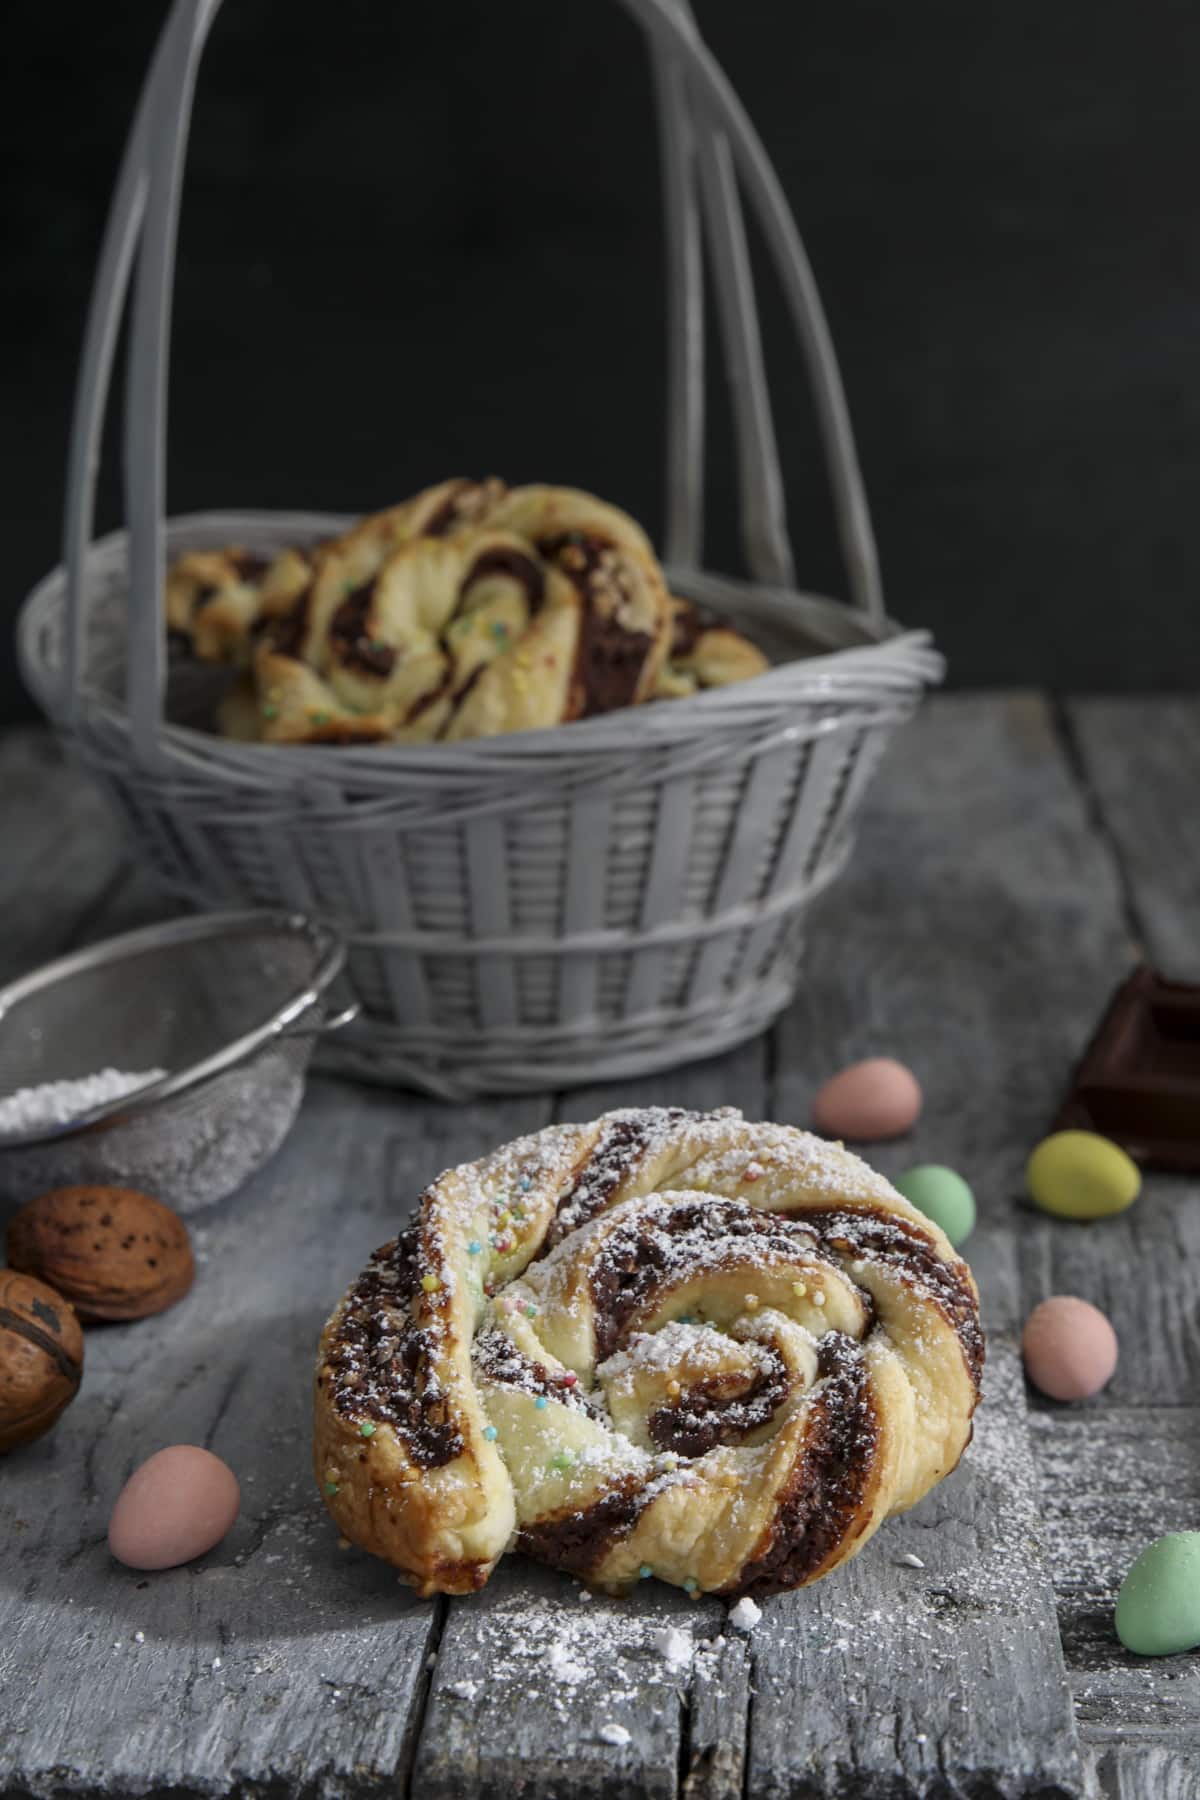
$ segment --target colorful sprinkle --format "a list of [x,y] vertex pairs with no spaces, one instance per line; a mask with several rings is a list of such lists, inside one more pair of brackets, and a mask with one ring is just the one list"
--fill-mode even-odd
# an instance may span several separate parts
[[792,1290],[793,1295],[799,1298],[803,1298],[806,1294],[807,1290],[804,1282],[797,1280],[792,1283]]
[[512,1249],[514,1240],[510,1237],[506,1236],[500,1238],[495,1241],[495,1247],[501,1253],[506,1253]]
[[491,630],[494,637],[500,642],[506,641],[508,635],[508,627],[503,621],[494,621],[491,626]]
[[480,1241],[476,1239],[471,1239],[467,1245],[467,1251],[469,1255],[474,1256],[480,1254],[482,1247]]
[[564,1471],[572,1467],[576,1459],[576,1454],[572,1449],[564,1448],[551,1457],[548,1467],[556,1471]]
[[440,1278],[430,1272],[421,1277],[421,1287],[425,1293],[432,1294],[439,1291],[442,1285]]
[[326,1481],[324,1488],[325,1494],[329,1497],[336,1496],[339,1491],[339,1486],[336,1482]]
[[486,1441],[493,1442],[497,1439],[497,1428],[491,1425],[487,1425],[483,1431],[483,1436]]
[[511,1212],[506,1208],[499,1213],[496,1222],[498,1227],[504,1228],[511,1222],[512,1216]]
[[684,1325],[689,1325],[694,1323],[693,1315],[686,1313],[679,1316],[678,1323]]
[[375,1434],[376,1426],[373,1422],[367,1422],[363,1423],[360,1427],[360,1435],[364,1438],[370,1438]]
[[275,720],[279,715],[279,710],[277,706],[268,704],[262,707],[262,716],[269,721]]
[[642,1564],[639,1568],[639,1578],[645,1580],[653,1577],[653,1570],[651,1566],[647,1564]]
[[535,1304],[531,1303],[527,1303],[521,1309],[524,1316],[528,1319],[533,1319],[537,1314],[537,1308]]
[[689,1576],[684,1579],[682,1584],[685,1591],[689,1593],[695,1593],[699,1586],[697,1579],[693,1576]]
[[310,714],[311,722],[317,726],[324,726],[330,722],[331,716],[329,712],[325,711],[314,711]]
[[538,1395],[535,1400],[535,1409],[540,1411],[546,1409],[548,1405],[548,1401],[547,1397],[543,1395]]
[[528,1192],[532,1185],[531,1179],[527,1176],[522,1176],[518,1183],[519,1188],[521,1192]]
[[568,1370],[563,1373],[560,1378],[562,1385],[569,1388],[574,1387],[577,1383],[578,1378],[575,1372]]
[[484,1283],[483,1291],[486,1297],[491,1298],[495,1292],[495,1284],[493,1280],[489,1280]]

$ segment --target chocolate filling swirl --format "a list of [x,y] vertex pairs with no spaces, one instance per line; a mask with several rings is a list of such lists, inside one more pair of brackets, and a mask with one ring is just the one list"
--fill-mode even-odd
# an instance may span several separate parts
[[373,640],[368,629],[370,612],[377,585],[377,577],[373,577],[350,592],[334,612],[329,628],[331,644],[344,665],[384,679],[393,671],[397,658],[396,650],[388,644]]
[[627,572],[620,567],[606,568],[604,559],[616,556],[614,547],[601,538],[585,532],[576,531],[539,540],[538,551],[568,574],[585,602],[575,668],[577,702],[573,716],[590,717],[634,703],[646,661],[654,646],[653,637],[622,622],[621,614],[632,593]]
[[857,1515],[866,1529],[865,1504],[881,1429],[859,1345],[842,1333],[830,1333],[822,1340],[818,1353],[818,1370],[825,1383],[812,1401],[803,1448],[777,1500],[776,1515],[728,1591],[760,1597],[790,1589],[810,1579],[841,1544]]
[[422,1262],[419,1227],[413,1226],[377,1252],[348,1297],[327,1358],[332,1404],[343,1417],[389,1424],[398,1432],[414,1461],[424,1468],[440,1467],[461,1453],[465,1441],[452,1403],[436,1372],[435,1334],[415,1323],[407,1310],[421,1288]]
[[649,1435],[656,1448],[690,1458],[701,1457],[718,1445],[741,1443],[749,1434],[767,1424],[788,1393],[791,1385],[785,1363],[776,1351],[767,1351],[767,1366],[754,1372],[727,1371],[704,1379],[681,1393],[678,1399],[655,1410],[647,1420]]

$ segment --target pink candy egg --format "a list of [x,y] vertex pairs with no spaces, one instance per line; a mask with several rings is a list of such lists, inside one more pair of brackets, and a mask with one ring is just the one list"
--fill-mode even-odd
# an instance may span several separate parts
[[891,1058],[872,1058],[850,1065],[828,1080],[818,1091],[813,1102],[812,1116],[814,1128],[827,1137],[863,1141],[885,1139],[902,1135],[914,1125],[921,1111],[922,1091],[912,1071]]
[[1110,1381],[1118,1362],[1118,1339],[1107,1317],[1084,1299],[1068,1296],[1055,1296],[1040,1303],[1028,1317],[1022,1336],[1022,1350],[1026,1372],[1031,1383],[1045,1395],[1061,1401],[1084,1399],[1097,1393]]
[[130,1568],[156,1571],[186,1563],[210,1550],[224,1538],[237,1517],[240,1501],[238,1481],[227,1464],[204,1448],[178,1444],[158,1451],[134,1472],[119,1495],[110,1520],[108,1539],[111,1554]]

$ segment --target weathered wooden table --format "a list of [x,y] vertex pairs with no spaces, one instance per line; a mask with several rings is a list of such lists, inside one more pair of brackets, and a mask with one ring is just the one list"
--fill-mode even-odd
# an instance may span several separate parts
[[[241,1195],[195,1220],[200,1278],[187,1301],[159,1320],[90,1332],[83,1392],[52,1436],[0,1464],[0,1789],[12,1795],[410,1792],[424,1800],[464,1796],[797,1796],[1186,1800],[1200,1796],[1200,1655],[1144,1662],[1122,1652],[1111,1627],[1114,1588],[1138,1548],[1158,1531],[1200,1524],[1200,1182],[1153,1177],[1130,1215],[1089,1228],[1051,1221],[1021,1203],[1021,1169],[1114,982],[1142,947],[1172,974],[1200,980],[1200,700],[1051,702],[1022,695],[938,699],[899,741],[868,801],[855,860],[814,916],[802,996],[770,1037],[714,1062],[653,1080],[463,1108],[314,1078],[297,1129],[272,1164]],[[646,1584],[628,1604],[586,1597],[574,1583],[513,1560],[472,1600],[416,1602],[381,1564],[339,1547],[308,1474],[309,1371],[319,1321],[371,1248],[393,1233],[432,1173],[543,1122],[643,1100],[738,1104],[750,1115],[805,1122],[812,1088],[826,1072],[873,1050],[898,1054],[925,1079],[928,1106],[912,1140],[878,1152],[885,1173],[922,1159],[957,1165],[975,1184],[982,1220],[967,1249],[985,1297],[991,1361],[974,1445],[959,1471],[910,1515],[885,1527],[856,1561],[813,1589],[770,1601],[751,1636],[727,1628],[723,1607]],[[0,742],[0,976],[166,910],[128,865],[98,795],[32,731]],[[116,1567],[103,1542],[110,1504],[133,1465],[174,1440],[209,1444],[241,1474],[244,1512],[229,1540],[200,1564],[150,1578]],[[1061,1409],[1026,1395],[1014,1343],[1027,1308],[1052,1290],[1084,1294],[1111,1315],[1122,1341],[1117,1377],[1096,1403]],[[663,1654],[665,1624],[687,1635],[674,1660]]]

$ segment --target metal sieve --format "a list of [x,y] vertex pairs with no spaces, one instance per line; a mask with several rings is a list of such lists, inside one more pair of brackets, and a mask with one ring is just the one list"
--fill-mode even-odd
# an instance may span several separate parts
[[0,990],[0,1098],[19,1088],[82,1078],[106,1068],[166,1071],[160,1079],[61,1123],[0,1132],[0,1197],[19,1202],[51,1187],[89,1181],[142,1187],[181,1211],[210,1203],[235,1189],[273,1153],[294,1122],[315,1037],[350,1021],[356,1007],[331,1018],[326,997],[345,960],[345,947],[330,930],[298,915],[241,910],[180,919],[130,933],[56,960]]

